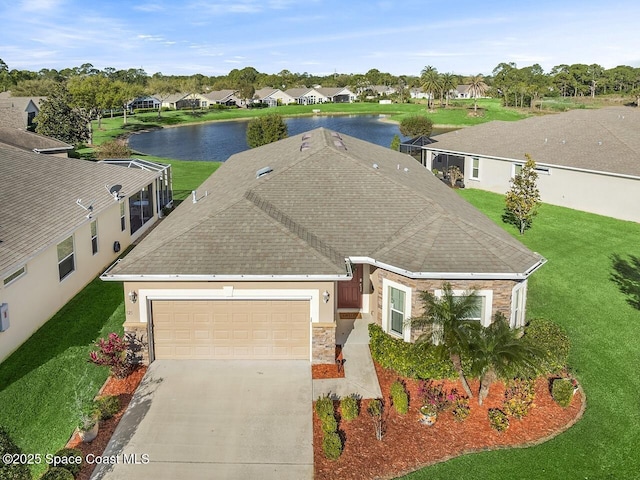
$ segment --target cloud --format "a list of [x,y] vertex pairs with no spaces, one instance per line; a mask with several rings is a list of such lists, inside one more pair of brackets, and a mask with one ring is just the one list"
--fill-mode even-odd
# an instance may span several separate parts
[[65,3],[64,0],[27,0],[20,3],[19,9],[25,12],[41,12],[54,10],[59,8]]
[[151,13],[151,12],[155,12],[164,11],[165,9],[164,7],[158,4],[152,3],[146,3],[148,4],[143,4],[134,6],[133,9],[139,11]]

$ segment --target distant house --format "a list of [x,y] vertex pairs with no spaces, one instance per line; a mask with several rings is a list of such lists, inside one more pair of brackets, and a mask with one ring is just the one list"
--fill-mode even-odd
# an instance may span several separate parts
[[318,91],[314,88],[308,88],[294,88],[286,90],[285,93],[294,99],[296,104],[305,105],[310,105],[322,103],[329,101],[328,97]]
[[416,99],[429,99],[430,95],[422,90],[421,88],[411,88],[410,90],[410,94],[411,98]]
[[423,147],[426,153],[423,162],[426,168],[444,171],[455,164],[464,173],[464,183],[467,188],[476,188],[503,194],[509,189],[511,178],[518,174],[525,161],[525,154],[530,154],[536,163],[538,176],[537,184],[543,202],[631,221],[640,222],[640,108],[610,107],[593,110],[576,110],[560,114],[534,117],[514,122],[495,121],[435,136],[432,143]]
[[14,147],[23,150],[42,154],[46,154],[67,157],[69,152],[73,150],[73,146],[61,141],[31,132],[11,127],[4,127],[0,125],[0,143],[10,147]]
[[0,99],[0,125],[7,127],[11,127],[26,130],[32,130],[35,128],[34,119],[39,112],[39,103],[43,97],[9,97]]
[[173,94],[163,100],[162,101],[162,107],[176,110],[194,108],[207,108],[212,101],[203,94],[195,93],[181,93]]
[[145,96],[136,98],[127,105],[127,108],[131,111],[138,109],[154,109],[156,110],[160,108],[161,102],[156,96]]
[[315,89],[322,95],[327,98],[329,102],[336,103],[353,103],[356,99],[356,95],[346,87],[320,87]]
[[280,105],[296,104],[296,99],[279,89],[275,89],[270,87],[266,87],[256,91],[253,98],[253,102],[265,103],[270,107],[274,107]]
[[0,318],[0,361],[6,358],[78,292],[116,259],[120,252],[150,229],[160,216],[163,194],[161,185],[169,167],[155,164],[156,168],[125,168],[117,165],[56,156],[43,157],[38,154],[0,145],[0,177],[3,182],[0,191]]
[[213,105],[238,106],[242,103],[241,99],[237,95],[237,90],[225,89],[227,90],[212,91],[202,95],[209,100],[209,105]]

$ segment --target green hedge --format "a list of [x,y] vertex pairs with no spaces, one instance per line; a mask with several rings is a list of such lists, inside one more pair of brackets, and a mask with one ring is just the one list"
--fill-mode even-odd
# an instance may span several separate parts
[[403,340],[394,338],[383,331],[381,327],[375,324],[370,324],[369,329],[371,354],[374,360],[382,367],[392,369],[402,376],[421,379],[433,379],[458,378],[451,362],[442,360],[438,355],[434,346],[426,342],[418,344],[404,342]]
[[565,369],[567,365],[570,347],[570,341],[568,336],[564,329],[559,325],[551,321],[543,319],[534,319],[525,327],[523,339],[537,349],[544,353],[540,366],[542,373],[547,374],[557,373]]
[[5,454],[14,455],[18,455],[23,453],[22,451],[11,438],[6,430],[2,427],[0,427],[0,480],[31,480],[31,474],[28,467],[25,462],[17,462],[5,463],[3,459]]

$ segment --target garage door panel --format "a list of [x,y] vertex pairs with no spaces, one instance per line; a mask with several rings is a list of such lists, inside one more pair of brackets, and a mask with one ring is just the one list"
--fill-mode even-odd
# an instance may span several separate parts
[[154,301],[152,305],[155,355],[159,359],[184,358],[215,359],[309,359],[310,310],[309,301],[258,300],[228,300],[188,301]]

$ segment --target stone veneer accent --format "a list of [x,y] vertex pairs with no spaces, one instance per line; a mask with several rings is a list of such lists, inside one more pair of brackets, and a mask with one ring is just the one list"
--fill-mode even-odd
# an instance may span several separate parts
[[136,339],[140,341],[138,346],[136,348],[140,347],[139,351],[134,351],[134,354],[142,358],[141,359],[140,364],[148,366],[149,364],[149,353],[148,332],[146,323],[126,323],[125,321],[124,328],[125,335],[130,334],[135,335]]
[[[393,272],[378,268],[375,278],[377,283],[375,286],[378,292],[377,298],[378,310],[378,314],[375,320],[378,325],[382,325],[382,282],[384,278],[412,288],[412,296],[411,303],[412,315],[417,316],[423,311],[422,304],[419,297],[420,292],[425,291],[433,291],[442,287],[444,280],[437,280],[413,279],[402,276]],[[512,280],[448,280],[454,290],[493,290],[492,315],[499,311],[509,319],[511,314],[512,288],[520,282]],[[419,332],[412,332],[412,342],[419,336]]]
[[335,346],[336,344],[335,337],[336,323],[312,323],[312,364],[335,364]]

